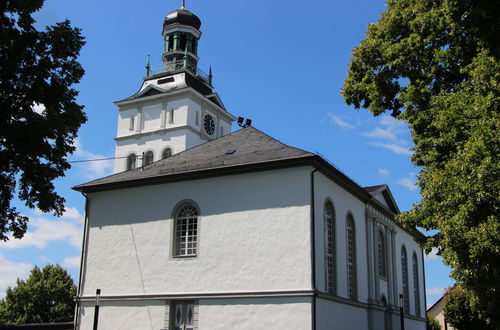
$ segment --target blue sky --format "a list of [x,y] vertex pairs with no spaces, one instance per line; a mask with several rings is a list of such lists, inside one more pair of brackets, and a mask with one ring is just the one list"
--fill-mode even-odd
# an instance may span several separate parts
[[[199,16],[202,21],[202,36],[199,44],[200,68],[207,72],[210,65],[213,69],[215,87],[229,111],[235,115],[252,119],[255,127],[287,144],[321,154],[362,186],[388,183],[401,210],[409,210],[420,198],[414,175],[420,171],[409,162],[411,139],[406,125],[387,116],[373,117],[365,110],[357,111],[344,104],[340,93],[353,49],[362,39],[369,23],[374,23],[385,9],[383,0],[319,1],[278,0],[270,1],[187,0],[187,8]],[[117,109],[112,102],[132,95],[140,86],[145,70],[146,57],[150,53],[152,65],[160,64],[163,43],[161,33],[164,15],[180,7],[180,0],[146,1],[89,0],[85,1],[47,0],[43,10],[36,15],[39,28],[66,19],[71,20],[73,26],[80,27],[87,41],[79,59],[87,73],[76,88],[81,92],[77,101],[85,106],[88,122],[80,129],[76,152],[68,159],[77,160],[110,157],[114,155],[114,137],[116,133]],[[19,203],[20,210],[31,218],[28,232],[23,239],[0,243],[0,298],[7,286],[14,284],[17,277],[25,278],[34,264],[42,266],[48,263],[58,263],[68,268],[75,281],[78,277],[84,197],[70,188],[75,185],[111,173],[112,163],[108,161],[77,164],[56,182],[57,191],[67,200],[67,213],[60,219],[25,208]],[[449,270],[434,253],[426,258],[427,305],[433,304],[453,281],[448,277]]]

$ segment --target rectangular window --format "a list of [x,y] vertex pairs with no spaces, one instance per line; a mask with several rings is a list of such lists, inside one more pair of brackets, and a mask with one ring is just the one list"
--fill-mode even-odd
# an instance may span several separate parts
[[131,116],[133,117],[130,117],[129,124],[129,130],[131,131],[135,130],[134,129],[135,116]]
[[170,110],[170,115],[169,122],[170,124],[174,123],[174,110]]

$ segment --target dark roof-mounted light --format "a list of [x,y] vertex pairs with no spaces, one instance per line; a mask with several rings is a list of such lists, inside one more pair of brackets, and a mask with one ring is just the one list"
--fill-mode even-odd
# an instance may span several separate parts
[[[246,119],[242,117],[238,117],[237,123],[240,127],[245,128],[249,126],[251,126],[252,120],[250,119]],[[243,123],[244,122],[246,123]]]

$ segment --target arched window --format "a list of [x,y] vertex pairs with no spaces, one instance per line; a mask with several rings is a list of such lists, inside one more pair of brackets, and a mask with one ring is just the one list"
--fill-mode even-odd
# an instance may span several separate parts
[[332,294],[336,294],[336,241],[335,218],[334,209],[333,204],[329,201],[327,201],[324,206],[324,222],[325,230],[324,228],[325,240],[325,286],[326,292]]
[[181,206],[175,214],[174,233],[175,234],[174,241],[174,256],[178,257],[187,256],[196,256],[197,251],[198,221],[199,211],[195,206],[190,203],[188,203]]
[[153,164],[154,159],[154,155],[152,151],[148,151],[148,153],[147,151],[144,157],[144,165],[146,166],[151,164],[152,162]]
[[402,281],[403,298],[404,306],[404,311],[405,313],[409,313],[409,301],[408,270],[408,266],[406,248],[403,246],[401,250],[401,259]]
[[350,213],[347,217],[346,225],[347,233],[347,276],[348,294],[348,298],[352,300],[357,300],[357,284],[356,249],[356,241],[355,226],[354,219]]
[[378,273],[380,277],[386,278],[387,276],[387,266],[385,238],[383,233],[382,230],[379,230],[378,238],[377,242],[378,262]]
[[418,317],[419,316],[421,315],[420,308],[420,299],[419,282],[418,261],[416,253],[413,253],[412,263],[413,265],[413,283],[414,295],[415,309],[415,313]]
[[183,51],[185,51],[186,50],[187,40],[186,34],[181,32],[180,37],[180,45],[179,49]]
[[126,170],[132,170],[136,168],[136,160],[137,156],[133,153],[127,157],[126,168]]
[[170,157],[172,154],[172,150],[169,148],[165,148],[162,153],[162,159],[164,159]]

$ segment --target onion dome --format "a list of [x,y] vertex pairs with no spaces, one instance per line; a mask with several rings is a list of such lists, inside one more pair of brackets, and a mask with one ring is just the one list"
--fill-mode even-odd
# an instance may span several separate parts
[[176,10],[168,14],[165,18],[164,24],[164,28],[168,26],[176,23],[187,26],[190,26],[198,30],[200,29],[201,23],[200,19],[196,15],[189,11],[181,7],[181,9]]

